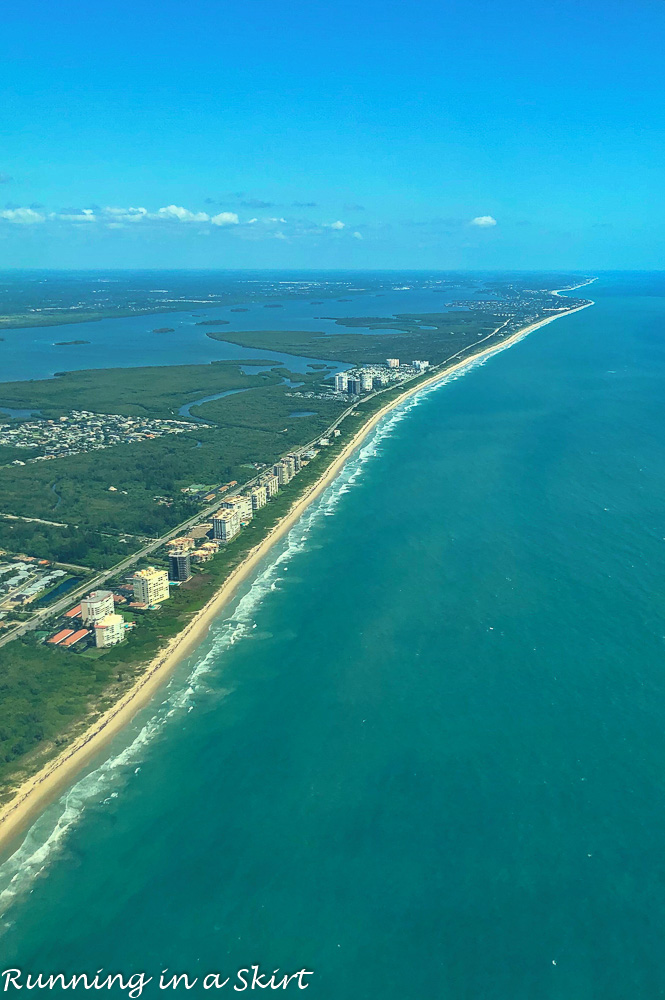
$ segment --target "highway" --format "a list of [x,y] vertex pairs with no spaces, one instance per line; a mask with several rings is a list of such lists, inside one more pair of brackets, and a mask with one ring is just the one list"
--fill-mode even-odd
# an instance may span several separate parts
[[[199,523],[208,520],[219,509],[222,498],[218,496],[215,501],[162,536],[152,540],[122,561],[88,579],[79,587],[68,591],[66,595],[48,607],[39,611],[28,621],[21,623],[0,637],[0,647],[45,623],[50,618],[60,614],[90,591],[100,588],[108,580],[128,570],[152,552]],[[507,320],[488,335],[475,343],[460,350],[437,365],[433,365],[427,372],[428,377],[459,359],[460,355],[495,336],[509,321]],[[315,446],[320,439],[329,437],[338,426],[356,407],[358,400],[356,400],[343,411],[327,429],[311,441],[298,447],[298,451],[306,451]],[[363,402],[383,393],[395,389],[393,384],[381,389],[373,391],[362,397]],[[256,484],[263,471],[237,487],[237,492],[241,492]],[[420,374],[411,376],[400,383],[400,387],[407,387],[408,383],[423,376]],[[213,488],[217,492],[223,483]]]
[[[19,624],[0,637],[0,647],[28,632],[38,628],[50,618],[61,614],[86,594],[103,586],[106,581],[128,570],[152,552],[166,544],[169,540],[182,534],[199,523],[208,520],[219,508],[223,497],[217,496],[215,501],[159,538],[151,540],[141,548],[120,562],[88,579],[79,587],[69,590],[66,595],[48,607],[36,612],[30,620]],[[336,419],[324,432],[308,443],[299,447],[298,451],[306,451],[316,445],[319,440],[332,434],[342,420],[351,413],[355,406],[355,402],[345,410]],[[250,488],[258,482],[262,471],[235,489],[240,492]],[[367,394],[366,400],[378,393]],[[218,492],[222,483],[213,489]]]

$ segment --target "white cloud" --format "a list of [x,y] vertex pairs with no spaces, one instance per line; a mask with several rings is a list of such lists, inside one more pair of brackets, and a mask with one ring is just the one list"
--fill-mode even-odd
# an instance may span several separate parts
[[472,219],[470,224],[482,228],[493,227],[497,225],[497,220],[490,215],[486,216],[482,216],[476,217]]
[[29,208],[21,207],[14,209],[9,209],[0,211],[0,218],[13,223],[22,224],[32,224],[44,222],[45,217],[41,214]]
[[352,231],[348,225],[339,219],[329,223],[313,222],[306,219],[286,219],[282,217],[253,217],[241,220],[235,211],[221,211],[216,214],[191,210],[181,205],[169,204],[157,209],[144,207],[139,205],[127,206],[110,204],[103,207],[82,208],[68,207],[53,211],[43,209],[39,204],[31,208],[8,207],[0,213],[0,221],[28,224],[45,222],[58,226],[70,225],[80,230],[87,223],[96,224],[106,230],[119,230],[133,228],[138,224],[154,229],[163,226],[175,229],[182,223],[199,223],[198,228],[189,226],[184,227],[202,235],[209,235],[215,231],[213,227],[236,227],[236,236],[249,239],[305,239],[322,235],[327,231],[348,232],[349,236],[359,240],[364,239],[362,231]]
[[160,208],[157,213],[157,218],[169,220],[176,220],[182,222],[205,222],[210,221],[209,215],[204,212],[200,212],[194,213],[181,206],[171,205]]
[[232,212],[223,212],[214,216],[210,219],[211,223],[217,226],[236,225],[240,222],[237,214]]
[[147,209],[143,207],[131,207],[127,208],[115,207],[105,207],[104,214],[111,217],[115,220],[126,222],[133,222],[140,221],[148,215]]
[[80,211],[76,210],[76,211],[56,213],[52,213],[51,217],[61,221],[69,221],[77,223],[97,222],[97,218],[92,209],[85,209]]

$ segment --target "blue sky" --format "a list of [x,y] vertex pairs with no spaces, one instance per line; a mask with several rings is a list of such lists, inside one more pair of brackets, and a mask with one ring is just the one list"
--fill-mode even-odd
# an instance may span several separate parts
[[413,0],[307,0],[84,0],[61,1],[5,0],[0,54],[0,267],[133,267],[662,268],[665,245],[665,4],[659,0]]

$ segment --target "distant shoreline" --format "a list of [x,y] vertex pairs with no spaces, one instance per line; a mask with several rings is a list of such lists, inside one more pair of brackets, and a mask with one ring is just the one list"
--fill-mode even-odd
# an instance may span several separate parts
[[[527,326],[500,342],[494,343],[439,371],[417,385],[406,389],[370,417],[315,482],[293,504],[289,511],[247,555],[205,605],[150,663],[130,690],[57,757],[20,785],[12,799],[0,812],[0,858],[4,858],[19,837],[43,810],[141,709],[145,707],[173,672],[177,665],[200,645],[213,621],[278,540],[284,537],[306,509],[336,477],[348,460],[386,414],[411,397],[474,362],[501,352],[539,328],[594,304],[590,301]],[[577,285],[555,291],[557,295],[591,284],[594,278]]]
[[[170,316],[180,314],[189,317],[193,315],[193,310],[220,308],[236,313],[247,312],[248,308],[243,304],[246,300],[240,299],[224,302],[202,302],[193,300],[176,304],[159,304],[133,309],[121,309],[102,313],[92,310],[81,312],[63,311],[61,315],[46,315],[42,313],[27,315],[26,313],[0,314],[0,333],[6,331],[32,329],[37,330],[60,326],[65,326],[86,323],[99,323],[107,320],[141,318],[148,319],[152,316]],[[560,291],[569,291],[587,284],[597,279],[593,278]],[[311,302],[323,305],[327,301],[334,302],[336,293],[332,293],[321,302]],[[223,320],[210,320],[206,322],[213,325],[217,323],[227,324],[231,321]],[[263,305],[262,301],[257,299],[255,305]],[[194,325],[207,325],[199,323]]]

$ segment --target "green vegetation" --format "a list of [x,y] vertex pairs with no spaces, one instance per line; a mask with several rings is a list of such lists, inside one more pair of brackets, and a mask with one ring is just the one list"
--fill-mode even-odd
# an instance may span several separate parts
[[133,609],[124,611],[125,619],[137,621],[137,628],[130,632],[126,641],[107,650],[78,652],[44,645],[33,635],[3,646],[0,661],[0,693],[3,705],[3,717],[0,726],[0,786],[6,796],[11,788],[29,773],[33,773],[97,716],[109,707],[132,685],[144,666],[168,640],[180,632],[189,619],[207,602],[231,572],[289,509],[294,500],[313,484],[365,419],[355,415],[349,419],[346,433],[315,459],[265,507],[260,510],[249,525],[211,561],[195,568],[192,580],[178,588],[172,588],[172,596],[159,610],[134,613]]
[[[19,448],[9,445],[0,445],[0,466],[8,464],[16,460],[23,461],[41,454],[40,449],[24,448]],[[3,423],[2,418],[0,413],[0,423]]]
[[[343,423],[341,436],[323,450],[265,507],[258,511],[249,525],[211,561],[194,568],[193,580],[173,590],[170,599],[157,611],[124,611],[125,619],[137,621],[137,627],[122,644],[107,650],[91,649],[81,652],[44,646],[35,635],[4,645],[0,662],[0,689],[3,701],[3,719],[0,725],[0,786],[6,796],[11,788],[29,773],[33,773],[54,755],[95,717],[111,706],[135,681],[142,669],[210,598],[233,570],[289,510],[292,503],[314,483],[371,414],[404,391],[398,387],[361,402]],[[23,522],[0,521],[0,529],[7,526],[20,531]],[[97,544],[91,536],[82,536],[86,546]],[[39,525],[39,530],[48,536],[48,526]],[[118,577],[111,585],[122,583],[124,578]],[[414,385],[429,377],[424,375]],[[104,537],[104,544],[114,541]]]
[[[242,374],[238,364],[223,362],[217,364],[68,373],[53,380],[0,384],[0,405],[39,409],[51,417],[77,409],[159,417],[174,416],[182,405],[231,388],[250,390],[192,407],[192,416],[211,424],[187,435],[173,436],[20,467],[6,466],[0,479],[0,511],[67,522],[65,528],[0,518],[0,547],[87,566],[108,566],[141,546],[139,536],[159,537],[197,511],[199,505],[181,490],[193,483],[219,484],[233,479],[247,481],[252,469],[319,436],[347,405],[344,400],[294,397],[282,377],[291,374],[280,368],[250,376]],[[39,766],[96,715],[105,710],[132,684],[144,665],[205,604],[231,572],[328,465],[371,414],[405,391],[401,386],[359,401],[341,427],[342,434],[285,487],[215,559],[196,568],[191,582],[173,590],[171,598],[157,611],[132,614],[138,624],[123,644],[105,651],[77,651],[44,646],[35,635],[3,646],[0,662],[0,689],[3,695],[3,720],[0,729],[0,782],[5,789]],[[383,362],[387,355],[440,362],[459,352],[472,352],[479,339],[488,336],[501,322],[489,313],[471,312],[431,316],[421,323],[403,316],[403,333],[329,335],[286,332],[233,334],[236,344],[357,364]],[[320,392],[325,372],[314,370],[293,376],[305,391]],[[291,418],[291,411],[313,410],[313,416]],[[410,385],[427,380],[428,372]]]
[[[344,408],[344,403],[336,399],[303,399],[285,395],[289,390],[280,385],[212,401],[192,409],[192,413],[207,421],[214,422],[228,432],[247,437],[253,432],[262,435],[261,448],[270,447],[270,452],[262,451],[262,457],[249,456],[250,461],[270,462],[290,448],[308,441],[321,434]],[[319,379],[310,375],[297,376],[305,383],[301,388],[305,391],[319,388]],[[315,411],[315,416],[293,420],[288,414],[305,408]],[[269,441],[264,435],[270,435]]]
[[[302,390],[320,391],[324,374],[320,369],[294,375],[280,367],[246,376],[237,363],[221,362],[205,365],[116,369],[65,373],[54,379],[0,384],[0,405],[39,409],[47,417],[57,417],[76,409],[164,418],[177,416],[179,408],[205,396],[237,389],[251,389],[192,407],[190,413],[213,426],[197,428],[196,433],[125,445],[24,466],[7,465],[0,480],[0,512],[66,523],[65,529],[14,521],[0,523],[0,541],[6,548],[67,562],[103,568],[140,547],[138,538],[119,539],[125,531],[130,536],[158,537],[198,511],[197,502],[181,491],[195,482],[216,485],[232,480],[246,481],[251,468],[273,462],[279,455],[318,437],[345,407],[343,400],[293,397],[283,379],[286,374],[303,383]],[[471,348],[498,325],[497,318],[485,313],[468,312],[422,317],[400,317],[405,327],[403,334],[343,334],[332,336],[304,332],[237,333],[232,336],[242,345],[359,363],[382,362],[387,354],[441,361],[458,351]],[[292,411],[313,410],[312,416],[290,417]],[[420,320],[435,329],[420,329]]]
[[[213,425],[190,432],[22,466],[6,466],[0,479],[0,513],[42,518],[67,524],[66,529],[26,523],[19,529],[14,522],[0,523],[0,544],[7,539],[6,547],[47,558],[104,568],[138,548],[135,538],[122,543],[117,539],[122,533],[157,538],[199,510],[196,501],[180,491],[194,483],[217,485],[231,480],[246,481],[255,464],[270,464],[281,454],[318,436],[344,408],[344,402],[324,399],[306,400],[308,410],[314,411],[313,417],[289,418],[291,411],[302,409],[302,401],[285,394],[291,390],[282,381],[286,374],[302,382],[305,389],[319,389],[321,376],[312,372],[294,375],[281,368],[255,375],[244,375],[235,363],[205,365],[75,372],[51,380],[0,384],[0,398],[23,399],[54,417],[78,408],[171,418],[184,403],[231,388],[252,389],[192,408],[192,415]],[[13,544],[10,535],[20,535],[20,545]]]
[[[246,375],[236,362],[222,361],[204,365],[161,366],[138,368],[122,368],[65,372],[52,379],[0,383],[0,405],[18,409],[39,409],[45,417],[54,418],[77,409],[95,412],[161,418],[177,418],[179,408],[204,396],[229,390],[278,383],[279,377],[273,373]],[[259,360],[242,363],[251,365],[266,366],[272,362]]]
[[[402,316],[395,320],[365,318],[337,320],[341,324],[382,329],[401,329],[402,333],[352,334],[327,335],[317,332],[294,331],[208,332],[208,337],[250,348],[265,349],[301,356],[315,356],[325,360],[342,361],[355,365],[383,363],[387,355],[407,359],[422,358],[438,364],[458,350],[476,343],[479,339],[488,335],[501,324],[502,319],[484,311],[471,310],[418,317]],[[422,326],[434,328],[424,330]]]
[[81,720],[88,710],[92,700],[99,702],[103,692],[108,692],[107,697],[113,697],[113,683],[117,678],[117,670],[111,662],[89,660],[66,651],[37,644],[31,639],[12,642],[3,647],[0,671],[0,694],[4,708],[0,725],[0,782],[6,787],[18,760],[40,763],[67,741],[65,733],[71,732],[74,723]]
[[137,539],[130,538],[124,544],[119,536],[68,527],[58,527],[42,523],[0,518],[0,548],[10,552],[28,554],[55,561],[101,569],[109,568],[136,549],[139,543]]
[[[188,434],[125,445],[24,466],[6,465],[0,478],[0,512],[66,523],[66,528],[10,523],[0,524],[0,544],[51,559],[104,568],[140,547],[137,539],[120,540],[121,535],[159,537],[199,510],[196,500],[181,491],[196,482],[216,486],[231,480],[246,481],[254,467],[272,463],[279,455],[318,437],[345,407],[344,400],[294,397],[283,381],[285,374],[302,383],[302,391],[321,391],[326,373],[319,369],[296,375],[279,366],[250,376],[243,373],[238,363],[220,362],[204,365],[97,370],[66,373],[52,379],[0,384],[0,405],[39,409],[45,416],[56,417],[77,409],[153,417],[174,417],[182,406],[216,393],[239,389],[251,389],[191,407],[191,416],[212,425]],[[237,333],[232,336],[243,345],[359,363],[383,362],[386,355],[425,358],[436,363],[460,351],[470,350],[498,325],[496,316],[472,311],[421,317],[400,317],[406,330],[398,334],[343,334],[332,336],[303,332]],[[314,411],[305,417],[290,417],[291,412]]]

